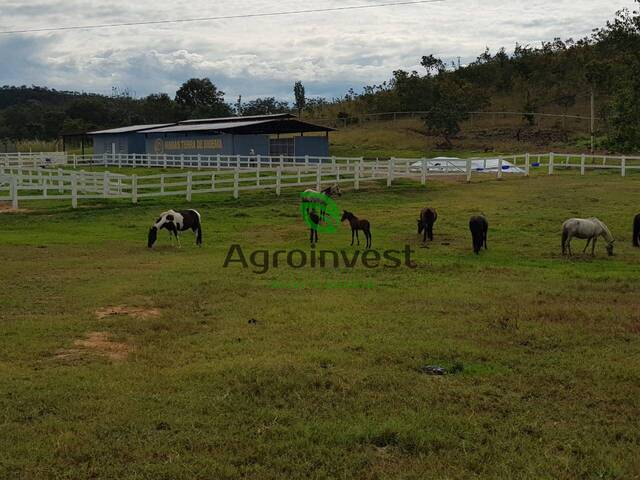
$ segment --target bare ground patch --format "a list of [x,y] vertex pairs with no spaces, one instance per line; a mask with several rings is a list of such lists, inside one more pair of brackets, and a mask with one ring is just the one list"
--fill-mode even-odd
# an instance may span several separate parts
[[82,358],[87,354],[91,354],[101,356],[109,359],[113,361],[121,361],[125,360],[133,349],[131,345],[111,340],[109,332],[89,332],[84,339],[79,339],[74,341],[74,348],[61,350],[56,353],[55,358],[61,360],[74,360]]
[[155,308],[134,307],[120,306],[103,307],[95,311],[97,318],[101,320],[113,316],[119,316],[124,315],[139,319],[147,319],[159,317],[161,313],[159,309]]
[[0,214],[5,213],[25,213],[31,211],[28,209],[21,208],[15,209],[12,208],[12,204],[8,202],[0,202]]

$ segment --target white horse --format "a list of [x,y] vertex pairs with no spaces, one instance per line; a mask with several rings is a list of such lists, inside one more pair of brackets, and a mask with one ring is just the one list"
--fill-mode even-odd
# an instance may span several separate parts
[[592,256],[595,256],[595,251],[596,241],[599,236],[603,237],[607,243],[606,249],[609,256],[613,255],[614,244],[615,240],[606,225],[597,218],[582,219],[578,218],[573,218],[563,222],[562,245],[562,255],[568,250],[569,257],[572,255],[571,246],[571,241],[573,237],[588,240],[583,252],[585,253],[590,243],[592,244]]

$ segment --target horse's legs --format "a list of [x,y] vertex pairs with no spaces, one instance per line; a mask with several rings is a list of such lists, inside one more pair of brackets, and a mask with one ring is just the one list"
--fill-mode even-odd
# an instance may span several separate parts
[[352,239],[351,246],[353,246],[355,237],[355,231],[356,230],[352,229]]
[[583,254],[587,252],[586,251],[590,244],[592,240],[592,238],[588,238],[588,240],[583,251]]
[[594,237],[592,243],[592,256],[595,256],[595,250],[597,237]]
[[359,234],[357,229],[356,228],[355,233],[356,233],[357,245],[359,245]]

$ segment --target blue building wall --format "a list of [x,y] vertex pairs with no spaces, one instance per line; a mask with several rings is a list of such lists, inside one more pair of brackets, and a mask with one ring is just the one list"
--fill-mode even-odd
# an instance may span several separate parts
[[93,135],[93,151],[95,155],[110,154],[114,151],[113,146],[115,143],[115,154],[144,154],[146,145],[142,135],[135,133],[125,133],[121,134],[111,134]]
[[[249,155],[252,149],[256,155],[270,156],[270,135],[239,135],[223,134],[217,135],[192,133],[186,134],[166,133],[154,133],[144,134],[132,132],[120,134],[102,134],[93,136],[93,152],[97,155],[112,153],[112,145],[115,144],[115,154],[135,154],[200,155]],[[327,136],[294,136],[295,156],[329,156],[329,142]]]
[[327,136],[302,136],[300,137],[295,137],[295,150],[296,156],[303,156],[308,155],[310,156],[329,157],[329,142]]

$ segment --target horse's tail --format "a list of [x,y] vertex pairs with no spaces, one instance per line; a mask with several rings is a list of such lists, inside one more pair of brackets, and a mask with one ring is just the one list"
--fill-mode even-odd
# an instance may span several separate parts
[[562,243],[561,248],[562,246],[562,254],[564,255],[566,251],[566,245],[568,238],[568,233],[567,229],[563,229],[562,238]]
[[634,222],[633,237],[633,245],[636,247],[640,247],[640,215],[637,215]]
[[196,244],[198,245],[202,245],[202,228],[200,224],[197,226],[196,235]]

